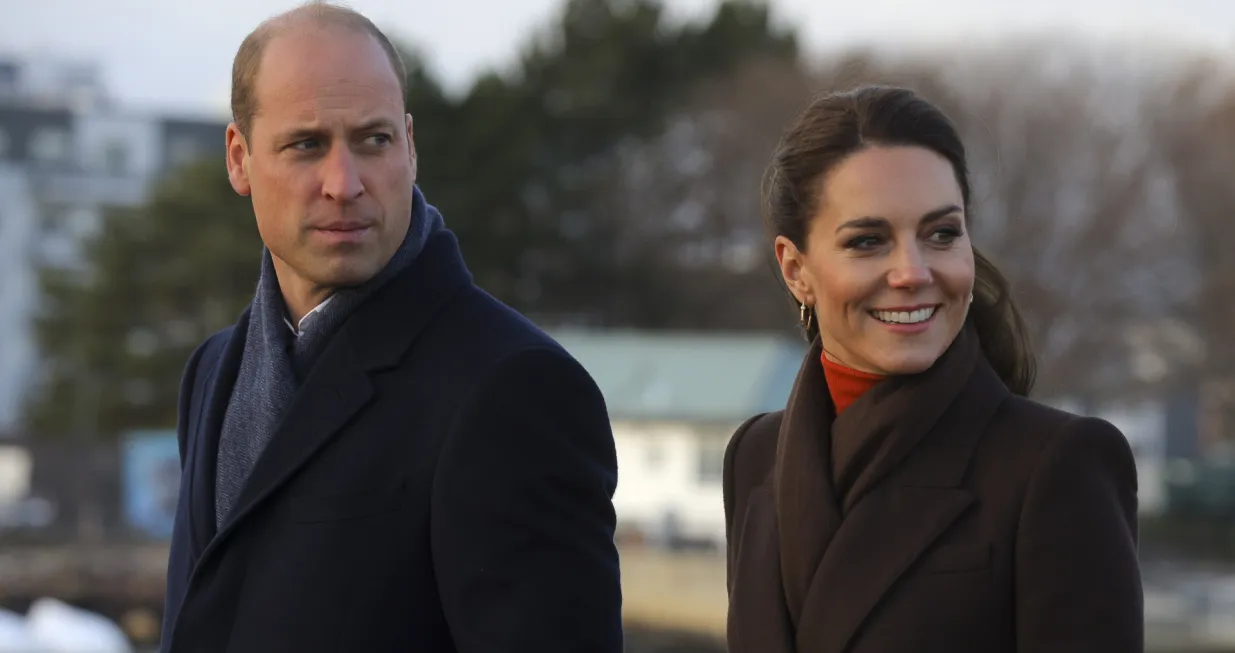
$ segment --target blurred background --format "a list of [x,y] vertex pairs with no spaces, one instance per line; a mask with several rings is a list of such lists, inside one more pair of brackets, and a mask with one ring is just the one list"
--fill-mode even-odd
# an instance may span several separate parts
[[[1128,436],[1138,459],[1149,650],[1235,652],[1235,26],[1235,4],[1224,0],[957,0],[824,3],[808,0],[458,0],[447,2],[353,1],[398,42],[408,63],[422,188],[457,233],[477,282],[545,327],[592,372],[608,399],[622,471],[617,497],[630,652],[722,652],[725,611],[721,456],[732,429],[752,413],[782,408],[806,346],[780,288],[758,212],[760,176],[780,131],[814,93],[872,81],[912,86],[955,118],[971,151],[975,188],[974,239],[1012,277],[1041,354],[1038,400],[1111,420]],[[0,653],[147,651],[157,644],[167,547],[180,472],[174,431],[179,377],[189,353],[207,335],[233,322],[254,294],[260,247],[251,208],[227,183],[222,157],[231,58],[248,29],[296,3],[286,0],[227,0],[199,4],[128,0],[0,1]]]

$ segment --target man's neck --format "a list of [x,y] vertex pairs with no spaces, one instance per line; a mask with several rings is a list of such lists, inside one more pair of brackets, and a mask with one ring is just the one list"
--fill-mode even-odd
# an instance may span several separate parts
[[273,257],[273,261],[278,280],[279,287],[287,310],[288,318],[292,324],[299,324],[304,317],[334,294],[334,289],[314,284],[300,277],[277,257]]
[[312,321],[314,314],[323,310],[337,295],[331,295],[324,300],[295,322],[294,323],[286,313],[284,318],[287,325],[293,334],[299,337],[302,333],[306,325],[306,321]]
[[283,287],[283,296],[290,322],[298,325],[304,317],[322,304],[333,295],[333,291],[328,289],[319,292],[299,293],[289,293],[287,289]]

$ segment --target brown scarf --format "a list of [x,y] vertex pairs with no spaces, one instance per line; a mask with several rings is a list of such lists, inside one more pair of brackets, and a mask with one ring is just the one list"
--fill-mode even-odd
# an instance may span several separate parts
[[[845,564],[824,557],[845,518],[857,502],[903,461],[937,422],[971,380],[977,367],[994,376],[983,358],[976,333],[968,324],[936,363],[922,374],[890,377],[861,396],[837,418],[829,397],[823,368],[818,364],[821,346],[817,339],[801,368],[779,431],[773,484],[784,607],[792,633],[787,636],[799,644],[786,650],[807,653],[804,642],[834,641],[848,637],[849,633],[822,632],[818,614],[803,615],[805,605],[830,606],[830,599],[820,601],[823,589],[815,582],[823,565]],[[846,591],[833,587],[826,594],[844,597]],[[766,641],[763,651],[772,651],[783,647]]]

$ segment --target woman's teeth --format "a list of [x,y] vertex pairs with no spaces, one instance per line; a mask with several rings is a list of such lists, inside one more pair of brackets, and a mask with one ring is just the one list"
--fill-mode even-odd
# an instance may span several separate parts
[[871,315],[882,322],[897,324],[911,324],[923,322],[931,318],[937,307],[930,307],[909,311],[871,311]]

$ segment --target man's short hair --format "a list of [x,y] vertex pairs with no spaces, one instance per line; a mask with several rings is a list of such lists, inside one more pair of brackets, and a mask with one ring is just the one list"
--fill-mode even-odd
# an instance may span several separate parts
[[250,138],[253,119],[258,110],[254,87],[266,46],[274,37],[295,26],[306,25],[322,28],[343,28],[368,34],[375,38],[385,51],[399,82],[401,93],[406,98],[407,88],[407,74],[406,67],[398,51],[382,31],[365,16],[348,8],[330,4],[324,0],[315,0],[264,21],[243,40],[233,61],[231,87],[231,110],[233,120],[246,139]]

